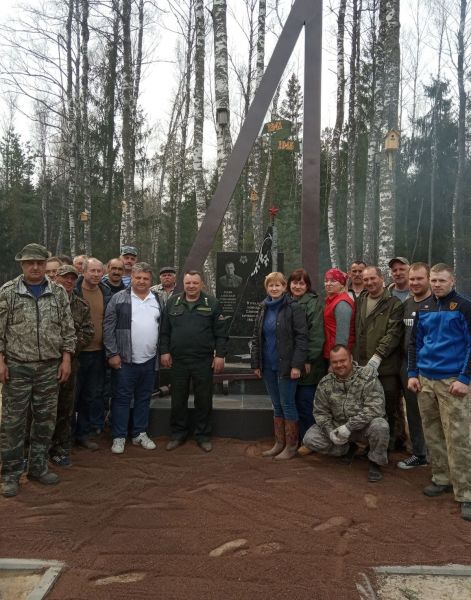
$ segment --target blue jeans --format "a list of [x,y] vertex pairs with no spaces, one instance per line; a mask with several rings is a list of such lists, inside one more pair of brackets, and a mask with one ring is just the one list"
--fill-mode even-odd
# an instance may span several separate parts
[[296,406],[295,397],[297,385],[297,380],[279,377],[278,371],[270,369],[263,369],[263,378],[267,391],[270,396],[274,410],[274,416],[284,418],[285,420],[298,421],[298,412]]
[[315,422],[313,414],[313,402],[317,385],[311,384],[313,385],[298,385],[296,390],[295,401],[299,416],[300,440],[302,440],[306,432]]
[[134,397],[134,404],[131,434],[133,438],[146,431],[148,424],[150,400],[153,392],[155,371],[155,357],[143,363],[122,363],[121,368],[112,370],[113,386],[112,411],[112,438],[126,438],[128,434],[128,426],[131,403]]
[[103,349],[96,351],[82,351],[79,355],[79,367],[77,375],[76,402],[77,418],[75,436],[78,439],[86,439],[92,430],[102,430],[104,425],[104,413],[103,390],[105,375],[105,357]]

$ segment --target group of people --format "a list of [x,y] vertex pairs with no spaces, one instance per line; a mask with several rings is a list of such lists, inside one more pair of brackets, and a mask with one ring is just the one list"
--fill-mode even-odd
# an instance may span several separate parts
[[[260,304],[251,345],[251,366],[264,383],[273,404],[275,444],[262,455],[283,460],[315,452],[332,455],[349,464],[360,451],[369,459],[368,481],[382,480],[381,466],[388,464],[388,452],[405,449],[408,429],[413,454],[396,465],[403,470],[431,464],[433,482],[423,490],[428,497],[454,491],[464,519],[471,520],[471,444],[470,440],[471,302],[456,292],[453,269],[442,263],[430,267],[421,261],[410,265],[406,257],[394,257],[389,263],[392,284],[386,285],[381,269],[355,260],[347,274],[334,267],[324,274],[325,301],[312,288],[309,274],[299,267],[286,279],[281,272],[270,273],[265,280],[266,299]],[[147,434],[150,402],[160,364],[171,371],[171,437],[166,447],[169,452],[184,444],[190,434],[188,400],[191,383],[194,396],[194,436],[200,449],[210,453],[213,375],[224,370],[227,347],[227,320],[216,297],[205,292],[202,274],[191,270],[183,275],[183,292],[175,292],[176,274],[174,267],[162,267],[159,285],[153,285],[151,266],[139,260],[135,246],[122,246],[120,255],[104,264],[93,256],[51,257],[46,248],[32,242],[15,255],[23,273],[0,288],[0,378],[3,400],[0,436],[2,492],[7,498],[18,494],[21,473],[26,469],[28,479],[47,485],[58,483],[59,477],[48,465],[69,466],[72,444],[95,451],[107,419],[112,432],[112,454],[123,454],[127,439],[149,451],[157,447]]]
[[89,450],[97,450],[106,419],[112,429],[112,454],[123,454],[128,436],[135,445],[151,451],[157,447],[147,434],[150,401],[155,386],[159,363],[171,369],[172,406],[171,411],[171,438],[166,449],[171,451],[184,443],[189,434],[188,394],[192,382],[195,401],[194,435],[199,446],[205,452],[211,451],[211,419],[213,375],[224,368],[226,349],[226,323],[217,300],[203,291],[203,277],[197,270],[184,273],[182,294],[175,293],[176,271],[172,266],[160,269],[160,283],[153,286],[151,265],[138,261],[137,247],[123,246],[119,257],[113,258],[105,265],[97,258],[80,255],[72,260],[68,257],[51,257],[46,247],[33,243],[24,247],[15,257],[23,273],[0,288],[0,381],[2,385],[2,414],[0,434],[2,493],[6,498],[18,495],[21,474],[26,470],[28,479],[47,485],[59,483],[59,476],[49,469],[49,463],[65,468],[71,464],[71,449],[74,444]]
[[405,257],[394,257],[389,263],[392,282],[387,286],[381,269],[356,260],[347,274],[335,268],[324,273],[325,302],[312,289],[308,273],[303,268],[293,271],[287,281],[281,272],[270,273],[265,280],[266,297],[258,312],[251,348],[251,364],[256,374],[263,379],[274,408],[274,446],[262,454],[280,460],[315,452],[335,456],[349,465],[359,452],[369,460],[368,481],[377,482],[383,478],[381,467],[388,463],[388,454],[395,450],[405,451],[408,430],[413,454],[396,464],[402,470],[432,464],[432,483],[422,491],[431,498],[453,490],[464,520],[471,520],[471,428],[470,413],[471,347],[471,302],[456,292],[454,271],[442,262],[431,267],[423,262],[410,263]]

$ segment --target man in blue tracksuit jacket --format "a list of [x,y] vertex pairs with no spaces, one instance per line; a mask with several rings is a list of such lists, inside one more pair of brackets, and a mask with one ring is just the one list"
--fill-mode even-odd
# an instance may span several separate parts
[[410,390],[418,393],[418,400],[426,442],[431,454],[432,484],[424,488],[424,494],[430,497],[453,491],[457,501],[461,503],[461,516],[466,520],[471,520],[471,446],[470,423],[471,337],[471,301],[454,291],[455,280],[453,270],[442,262],[431,268],[430,279],[432,294],[429,300],[423,302],[415,317],[408,352],[408,386]]

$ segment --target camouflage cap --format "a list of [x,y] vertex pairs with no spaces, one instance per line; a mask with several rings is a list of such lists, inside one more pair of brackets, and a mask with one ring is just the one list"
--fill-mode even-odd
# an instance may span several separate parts
[[138,251],[136,247],[135,246],[125,245],[121,247],[121,255],[122,255],[130,254],[136,256],[138,255]]
[[77,270],[74,266],[66,264],[60,266],[57,270],[57,276],[64,276],[68,274],[72,274],[76,276],[78,278],[79,274]]
[[391,269],[393,265],[393,264],[397,262],[401,263],[408,266],[410,265],[409,261],[407,258],[398,256],[390,260],[388,264]]
[[20,252],[16,254],[15,259],[16,262],[32,260],[39,261],[46,261],[51,255],[49,251],[43,246],[39,244],[35,243],[30,243],[25,246]]

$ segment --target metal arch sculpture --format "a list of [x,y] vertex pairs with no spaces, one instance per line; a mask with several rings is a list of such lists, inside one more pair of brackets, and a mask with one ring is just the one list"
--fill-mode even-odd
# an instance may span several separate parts
[[210,251],[231,199],[236,186],[262,125],[274,94],[303,27],[305,31],[304,76],[303,155],[301,248],[302,265],[310,273],[314,286],[318,285],[319,255],[320,137],[321,83],[322,23],[322,0],[295,0],[254,98],[222,175],[185,263],[183,272],[193,269],[201,269]]

